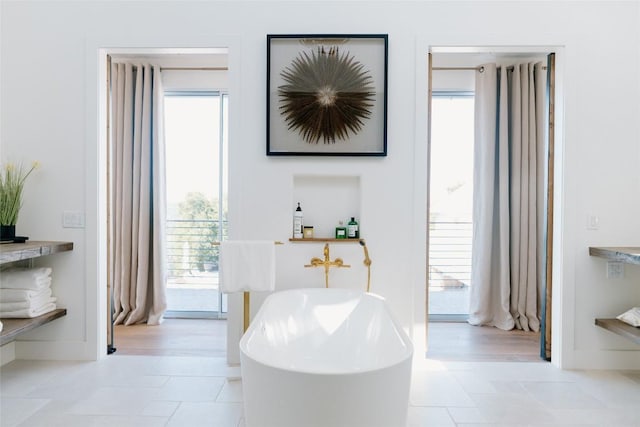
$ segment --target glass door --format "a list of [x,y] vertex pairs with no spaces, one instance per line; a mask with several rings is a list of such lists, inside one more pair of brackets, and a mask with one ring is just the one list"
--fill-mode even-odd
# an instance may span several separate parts
[[228,95],[220,92],[178,91],[165,93],[166,186],[167,190],[167,223],[166,227],[168,263],[167,300],[167,317],[208,318],[226,318],[227,306],[226,295],[219,292],[218,273],[219,242],[226,238],[227,230],[227,142]]

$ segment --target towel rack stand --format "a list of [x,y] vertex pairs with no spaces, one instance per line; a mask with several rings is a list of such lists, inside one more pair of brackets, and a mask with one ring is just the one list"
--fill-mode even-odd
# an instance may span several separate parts
[[[243,331],[246,332],[249,326],[250,322],[250,294],[248,291],[244,291],[243,294]],[[221,242],[217,241],[211,242],[212,246],[220,246]],[[280,241],[274,241],[274,245],[283,245],[284,243]]]

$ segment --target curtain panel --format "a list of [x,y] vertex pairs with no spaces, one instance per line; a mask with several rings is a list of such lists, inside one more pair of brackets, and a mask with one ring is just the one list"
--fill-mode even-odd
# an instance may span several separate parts
[[540,300],[543,286],[544,258],[546,159],[546,74],[541,63],[526,63],[509,67],[487,64],[476,75],[473,219],[471,297],[468,322],[474,325],[491,325],[507,331],[514,328],[537,331],[540,327]]
[[166,203],[165,198],[165,151],[162,125],[163,121],[162,88],[159,66],[113,63],[111,69],[111,133],[112,137],[111,150],[112,175],[111,184],[111,239],[114,324],[130,325],[140,323],[159,324],[166,309],[165,222]]

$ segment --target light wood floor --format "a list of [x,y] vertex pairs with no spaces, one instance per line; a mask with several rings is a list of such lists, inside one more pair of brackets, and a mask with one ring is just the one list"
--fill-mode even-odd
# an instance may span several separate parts
[[[428,350],[426,356],[431,359],[462,361],[541,361],[539,354],[540,334],[515,330],[511,331],[503,331],[497,328],[472,326],[466,323],[430,322],[428,329]],[[155,326],[140,325],[128,326],[119,325],[115,327],[114,344],[117,350],[115,355],[154,355],[222,357],[226,356],[226,324],[225,320],[193,319],[166,319],[161,325]]]
[[126,355],[185,356],[226,357],[226,321],[209,319],[181,319],[171,318],[165,319],[162,324],[154,326],[143,324],[129,326],[117,325],[114,329],[114,346],[116,350],[115,354]]
[[478,326],[473,326],[467,323],[430,322],[428,326],[428,333],[427,337],[428,343],[427,358],[442,360],[469,361],[521,361],[526,362],[543,361],[540,357],[540,334],[518,330],[504,331],[494,327]]

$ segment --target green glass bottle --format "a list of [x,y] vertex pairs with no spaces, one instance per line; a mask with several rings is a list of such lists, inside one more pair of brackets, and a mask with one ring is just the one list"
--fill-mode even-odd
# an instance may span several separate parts
[[359,228],[358,223],[353,216],[351,219],[348,223],[347,226],[347,237],[350,238],[359,238]]
[[335,232],[335,238],[338,239],[346,239],[347,237],[347,233],[346,226],[345,228],[342,221],[340,221],[338,227],[336,227]]

